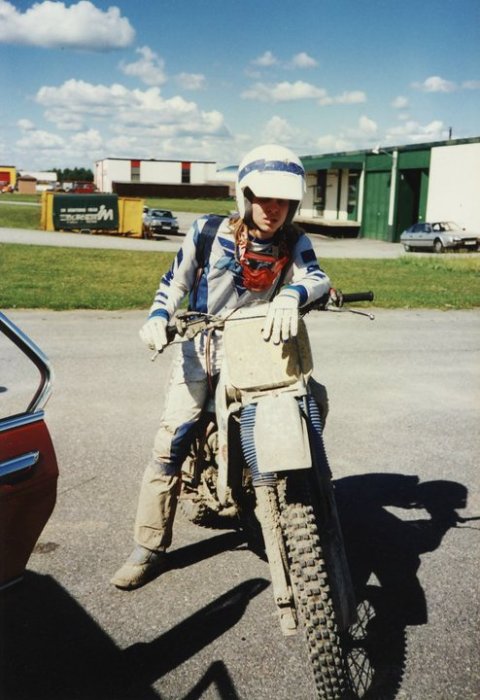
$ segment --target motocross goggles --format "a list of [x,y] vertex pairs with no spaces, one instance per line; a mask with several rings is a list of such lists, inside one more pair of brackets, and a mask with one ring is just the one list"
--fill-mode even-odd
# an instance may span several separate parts
[[283,268],[287,263],[289,259],[288,255],[277,258],[273,256],[255,253],[251,251],[245,250],[241,256],[240,263],[242,270],[243,281],[245,288],[256,293],[271,288]]

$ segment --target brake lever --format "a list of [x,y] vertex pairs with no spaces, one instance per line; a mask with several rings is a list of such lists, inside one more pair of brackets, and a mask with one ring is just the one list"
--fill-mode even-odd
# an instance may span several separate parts
[[355,309],[351,309],[344,306],[344,310],[354,314],[361,315],[366,317],[373,321],[374,319],[375,321],[375,315],[368,312]]

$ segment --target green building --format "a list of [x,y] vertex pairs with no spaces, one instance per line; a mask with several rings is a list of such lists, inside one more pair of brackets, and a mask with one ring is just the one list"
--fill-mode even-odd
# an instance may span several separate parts
[[394,242],[399,240],[401,232],[413,223],[424,220],[452,220],[466,228],[480,231],[480,137],[395,147],[301,157],[307,176],[307,190],[297,221],[308,229],[324,233],[365,237]]

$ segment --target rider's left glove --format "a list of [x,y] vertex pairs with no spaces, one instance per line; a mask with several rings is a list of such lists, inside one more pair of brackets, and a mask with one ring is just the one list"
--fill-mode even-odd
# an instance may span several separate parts
[[157,316],[149,319],[142,327],[139,332],[140,338],[149,348],[154,349],[158,352],[160,352],[168,345],[167,330],[166,332],[167,324],[167,320]]
[[297,292],[289,289],[285,289],[278,294],[270,304],[265,321],[262,336],[265,341],[271,340],[275,344],[285,342],[291,338],[296,336],[298,331],[299,303],[299,296]]

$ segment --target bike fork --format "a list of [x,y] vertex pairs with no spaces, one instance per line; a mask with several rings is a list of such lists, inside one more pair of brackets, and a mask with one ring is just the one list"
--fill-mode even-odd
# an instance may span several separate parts
[[297,623],[296,614],[292,591],[289,582],[286,565],[286,552],[280,522],[276,490],[274,486],[255,486],[256,502],[255,512],[261,526],[264,540],[266,553],[270,568],[274,598],[279,614],[282,633],[287,637],[296,633]]

